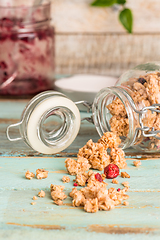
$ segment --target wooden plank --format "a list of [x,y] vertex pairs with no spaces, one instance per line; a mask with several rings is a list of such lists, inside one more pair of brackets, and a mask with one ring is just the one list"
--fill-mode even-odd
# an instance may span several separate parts
[[[1,158],[0,165],[0,190],[29,190],[31,189],[37,191],[41,188],[44,190],[50,191],[49,190],[51,182],[58,185],[63,184],[61,179],[66,174],[65,161],[65,157],[58,158],[53,156],[48,157],[47,155],[42,157],[9,157]],[[158,174],[158,170],[160,166],[160,162],[159,159],[154,160],[150,161],[151,160],[142,161],[142,166],[138,167],[133,166],[133,160],[129,159],[131,160],[127,160],[127,168],[124,170],[132,177],[129,179],[124,179],[119,176],[117,179],[120,183],[117,185],[111,183],[111,179],[104,180],[109,184],[108,187],[114,187],[118,188],[118,187],[122,188],[121,182],[128,181],[130,186],[130,192],[160,192],[160,174]],[[49,171],[49,175],[47,179],[39,180],[35,179],[29,180],[25,179],[25,172],[28,170],[32,171],[34,174],[37,168],[44,168]],[[75,179],[75,176],[70,176],[71,182],[64,185],[67,190],[72,189],[73,185],[73,179]],[[7,173],[7,182],[5,176]]]
[[[11,142],[7,139],[6,132],[7,127],[11,124],[20,121],[17,119],[16,121],[11,119],[10,121],[5,121],[7,122],[3,123],[2,124],[0,120],[0,139],[1,143],[0,148],[0,156],[43,156],[43,154],[38,153],[33,150],[26,145],[23,141]],[[92,138],[94,140],[92,141],[97,141],[99,137],[99,136],[93,124],[89,123],[85,124],[86,123],[82,123],[81,126],[78,136],[74,141],[67,149],[62,152],[64,153],[58,153],[58,156],[76,156],[80,147],[84,146],[87,141]],[[11,134],[12,138],[20,137],[19,136],[18,128],[17,130],[13,131],[11,131]]]
[[[16,100],[7,100],[3,99],[3,101],[0,101],[0,109],[1,113],[0,124],[0,143],[1,141],[0,150],[0,156],[43,156],[43,154],[38,153],[33,150],[26,145],[23,141],[11,142],[7,139],[6,132],[7,127],[11,124],[19,122],[21,118],[22,113],[25,107],[29,100],[18,101]],[[75,140],[72,145],[67,148],[62,154],[63,155],[67,156],[72,155],[76,156],[79,148],[80,147],[84,146],[87,141],[92,137],[93,141],[97,141],[99,137],[94,125],[85,121],[83,121],[77,138]],[[11,138],[15,138],[20,136],[19,134],[18,127],[17,129],[10,131],[11,135]],[[87,117],[91,116],[91,112],[90,114],[83,112],[81,114],[81,118]],[[59,153],[58,154],[60,157]]]
[[[11,124],[19,122],[21,118],[22,113],[25,107],[29,100],[29,99],[18,100],[12,99],[9,100],[5,99],[1,99],[0,104],[0,110],[1,114],[0,123],[0,156],[3,157],[13,156],[14,157],[31,157],[35,156],[42,157],[46,156],[50,157],[50,155],[44,155],[33,150],[26,145],[23,141],[11,142],[7,139],[6,132],[7,127]],[[99,138],[99,136],[94,125],[86,121],[82,121],[79,133],[77,137],[71,145],[66,149],[62,152],[58,153],[52,156],[63,157],[76,157],[78,152],[79,148],[84,146],[89,139],[92,139],[96,143]],[[145,160],[147,159],[158,158],[160,157],[160,153],[156,153],[146,154],[145,152],[141,153],[131,148],[126,150],[125,149],[126,157],[134,159],[135,158],[140,158]],[[13,130],[15,131],[11,131],[11,137],[14,138],[19,137],[19,133],[18,129]],[[92,113],[81,112],[81,118],[90,117]]]
[[125,33],[124,29],[118,21],[118,11],[112,8],[100,8],[90,7],[91,0],[72,1],[68,0],[56,0],[52,2],[52,13],[53,23],[56,29],[56,73],[70,74],[83,73],[90,73],[110,75],[119,77],[123,72],[141,63],[153,61],[160,61],[159,53],[160,49],[160,32],[159,28],[160,16],[160,6],[158,0],[136,0],[134,1],[128,0],[127,7],[129,7],[133,10],[134,20],[134,34],[130,35]]
[[[92,33],[123,32],[124,34],[125,30],[119,22],[118,17],[118,13],[121,8],[122,7],[104,8],[91,7],[90,4],[94,0],[80,0],[82,1],[74,0],[52,0],[52,22],[55,27],[57,32],[69,33],[73,32],[82,33]],[[134,18],[134,27],[133,29],[135,33],[156,32],[160,32],[159,24],[160,20],[159,11],[160,13],[160,7],[159,0],[127,0],[127,4],[126,6],[132,9]]]
[[93,34],[77,34],[79,35],[71,34],[67,35],[63,34],[57,34],[56,37],[56,73],[67,74],[88,73],[92,73],[104,75],[119,76],[125,71],[132,68],[139,64],[146,62],[156,61],[160,61],[160,34],[153,34],[155,35],[145,34],[144,35],[138,34],[131,35],[125,34],[103,34],[99,35]]
[[[137,168],[133,166],[133,159],[128,159],[126,171],[131,177],[128,181],[130,186],[129,197],[129,206],[126,207],[121,205],[108,212],[101,211],[95,214],[91,214],[84,212],[82,208],[72,208],[70,196],[65,200],[63,206],[55,206],[50,196],[50,184],[63,185],[61,178],[67,174],[64,162],[67,156],[76,157],[79,148],[85,144],[87,140],[91,138],[96,142],[99,137],[94,126],[86,121],[82,122],[80,131],[78,136],[74,142],[68,149],[63,152],[53,156],[49,156],[36,153],[28,148],[23,142],[16,143],[11,143],[7,140],[5,132],[7,126],[11,123],[19,121],[22,112],[28,100],[19,101],[15,100],[4,100],[0,102],[1,117],[0,122],[0,150],[1,154],[0,159],[0,239],[14,240],[25,239],[23,240],[39,238],[40,240],[46,238],[50,239],[54,235],[55,239],[73,239],[97,239],[125,240],[132,239],[137,240],[142,239],[146,240],[153,239],[159,239],[160,233],[160,221],[159,217],[160,211],[160,188],[159,184],[160,180],[160,176],[158,170],[160,167],[160,163],[159,159],[146,160],[142,161],[142,166]],[[50,171],[47,179],[39,180],[35,178],[31,180],[25,179],[25,172],[29,170],[35,173],[37,168],[43,168]],[[38,193],[41,189],[47,193],[45,198],[38,198],[36,205],[31,206],[32,197]],[[105,179],[109,187],[122,188],[122,182],[127,180],[118,176],[119,185],[113,185],[110,180]],[[74,176],[70,176],[71,182],[64,184],[67,196],[72,189]],[[136,155],[133,150],[128,150],[129,158],[134,158]],[[82,117],[91,115],[82,112]],[[141,153],[138,153],[139,158]]]
[[[73,32],[84,33],[88,32],[93,33],[114,32],[125,32],[124,28],[121,25],[118,20],[118,13],[121,7],[104,8],[91,7],[90,4],[94,0],[51,0],[52,4],[52,24],[54,24],[57,32],[66,32],[64,33]],[[127,0],[127,5],[125,6],[132,9],[134,17],[134,32],[140,32],[138,33],[147,32],[160,32],[159,24],[160,18],[159,11],[160,13],[160,7],[159,0]],[[15,5],[23,5],[21,4],[30,5],[33,3],[33,0],[27,0],[29,1],[22,0],[18,0],[14,1],[10,0],[1,0],[1,4],[5,5],[9,2]]]
[[[62,176],[65,175],[64,159],[50,158],[0,158],[0,180],[1,184],[0,193],[0,238],[5,239],[19,239],[18,235],[23,234],[25,239],[32,234],[40,239],[45,236],[50,237],[51,231],[56,239],[69,239],[72,233],[72,239],[80,239],[83,235],[85,239],[103,239],[108,237],[110,239],[131,239],[131,237],[136,240],[141,239],[159,239],[160,231],[160,197],[159,193],[160,189],[159,185],[160,177],[158,170],[160,166],[160,161],[156,160],[150,161],[143,161],[139,168],[134,167],[131,160],[127,160],[128,166],[126,170],[131,176],[128,180],[131,188],[128,193],[129,197],[129,206],[118,205],[114,210],[106,212],[100,211],[95,214],[90,214],[83,211],[82,208],[76,208],[71,206],[71,199],[68,197],[64,202],[63,206],[55,206],[50,196],[49,188],[51,183],[56,184],[63,184],[61,180]],[[25,179],[24,174],[27,169],[34,172],[38,167],[43,167],[49,171],[49,175],[47,179],[40,180],[36,179],[29,180]],[[36,205],[31,206],[32,197],[38,193],[42,188],[46,193],[46,198],[38,198]],[[72,189],[74,176],[71,176],[71,182],[65,184],[66,194]],[[109,183],[109,187],[122,187],[122,184],[116,185],[112,184],[111,180],[104,180]],[[117,177],[120,183],[124,181],[122,177]],[[7,173],[7,182],[6,180]]]

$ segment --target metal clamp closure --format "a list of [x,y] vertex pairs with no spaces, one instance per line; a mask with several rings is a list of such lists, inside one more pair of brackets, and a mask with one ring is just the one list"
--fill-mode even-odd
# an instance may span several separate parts
[[155,137],[155,138],[160,140],[160,137],[157,136],[158,133],[160,133],[160,130],[155,130],[153,126],[150,131],[150,127],[144,126],[142,119],[143,121],[143,116],[149,109],[152,113],[153,114],[155,112],[160,113],[160,104],[154,104],[148,107],[145,107],[140,110],[140,111],[136,109],[134,104],[131,102],[132,107],[134,110],[139,116],[139,121],[140,127],[136,129],[136,134],[139,130],[141,131],[143,136],[146,137]]
[[[87,109],[88,114],[89,113],[92,107],[92,103],[90,103],[86,101],[79,101],[74,103],[77,105],[79,104],[83,104],[83,107],[84,105]],[[85,120],[93,124],[94,124],[93,117],[92,116],[90,117],[86,117],[81,119],[81,121],[84,121]]]

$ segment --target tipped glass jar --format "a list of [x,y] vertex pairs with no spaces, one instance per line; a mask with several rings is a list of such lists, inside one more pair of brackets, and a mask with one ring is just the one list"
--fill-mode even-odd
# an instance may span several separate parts
[[50,13],[51,5],[49,1],[43,1],[43,5],[32,6],[34,0],[27,1],[24,6],[24,1],[19,1],[13,0],[10,6],[7,2],[7,6],[3,5],[0,6],[0,77],[0,95],[30,95],[38,93],[45,90],[53,89],[54,73],[54,28],[50,26],[50,19],[51,21]]
[[160,63],[147,63],[138,66],[124,73],[119,79],[116,86],[103,89],[98,93],[94,101],[93,106],[94,123],[98,132],[100,136],[106,131],[110,131],[114,132],[121,137],[121,146],[123,149],[133,147],[139,151],[150,152],[160,151]]
[[[93,104],[82,101],[75,104],[64,95],[53,91],[43,93],[38,95],[33,99],[30,102],[23,113],[21,123],[10,125],[7,130],[8,139],[12,141],[22,139],[28,143],[33,149],[43,153],[55,153],[64,149],[72,143],[78,133],[80,125],[80,117],[78,109],[76,105],[79,103],[83,103],[88,109],[92,108],[92,116],[85,119],[94,124],[99,135],[102,136],[105,132],[110,131],[115,132],[121,139],[121,143],[120,147],[124,149],[129,147],[133,147],[140,151],[151,152],[160,151],[160,69],[160,63],[146,63],[138,66],[128,71],[122,75],[116,85],[116,86],[104,88],[95,97]],[[61,127],[55,131],[57,125],[52,123],[50,126],[50,130],[44,131],[43,125],[46,119],[51,115],[55,116],[59,116],[61,120]],[[9,134],[10,128],[18,126],[19,126],[21,137],[16,139],[11,139]],[[47,146],[46,151],[42,151],[41,142]],[[56,98],[61,96],[61,102]],[[63,143],[63,147],[58,146]],[[67,108],[67,113],[65,112]]]

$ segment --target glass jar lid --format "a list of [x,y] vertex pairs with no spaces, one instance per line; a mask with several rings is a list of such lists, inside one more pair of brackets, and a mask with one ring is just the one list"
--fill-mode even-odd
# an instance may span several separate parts
[[[65,149],[73,142],[77,135],[79,131],[80,125],[80,113],[75,103],[74,103],[64,95],[60,93],[52,91],[46,91],[35,96],[28,104],[24,110],[20,122],[15,124],[10,125],[7,129],[7,136],[10,141],[24,140],[27,144],[35,150],[42,153],[47,154],[54,154],[61,151]],[[20,137],[16,138],[10,138],[10,129],[19,126]]]

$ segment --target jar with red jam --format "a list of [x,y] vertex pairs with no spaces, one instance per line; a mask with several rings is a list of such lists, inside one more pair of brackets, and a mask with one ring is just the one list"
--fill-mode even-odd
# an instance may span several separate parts
[[21,1],[12,1],[12,5],[9,4],[4,6],[0,6],[0,95],[32,95],[45,90],[50,90],[53,88],[54,78],[54,68],[55,64],[54,57],[54,29],[50,23],[51,19],[50,14],[51,5],[49,1],[43,1],[44,3],[40,5],[33,5],[32,1],[30,1],[25,5],[17,5],[17,2],[20,3]]

